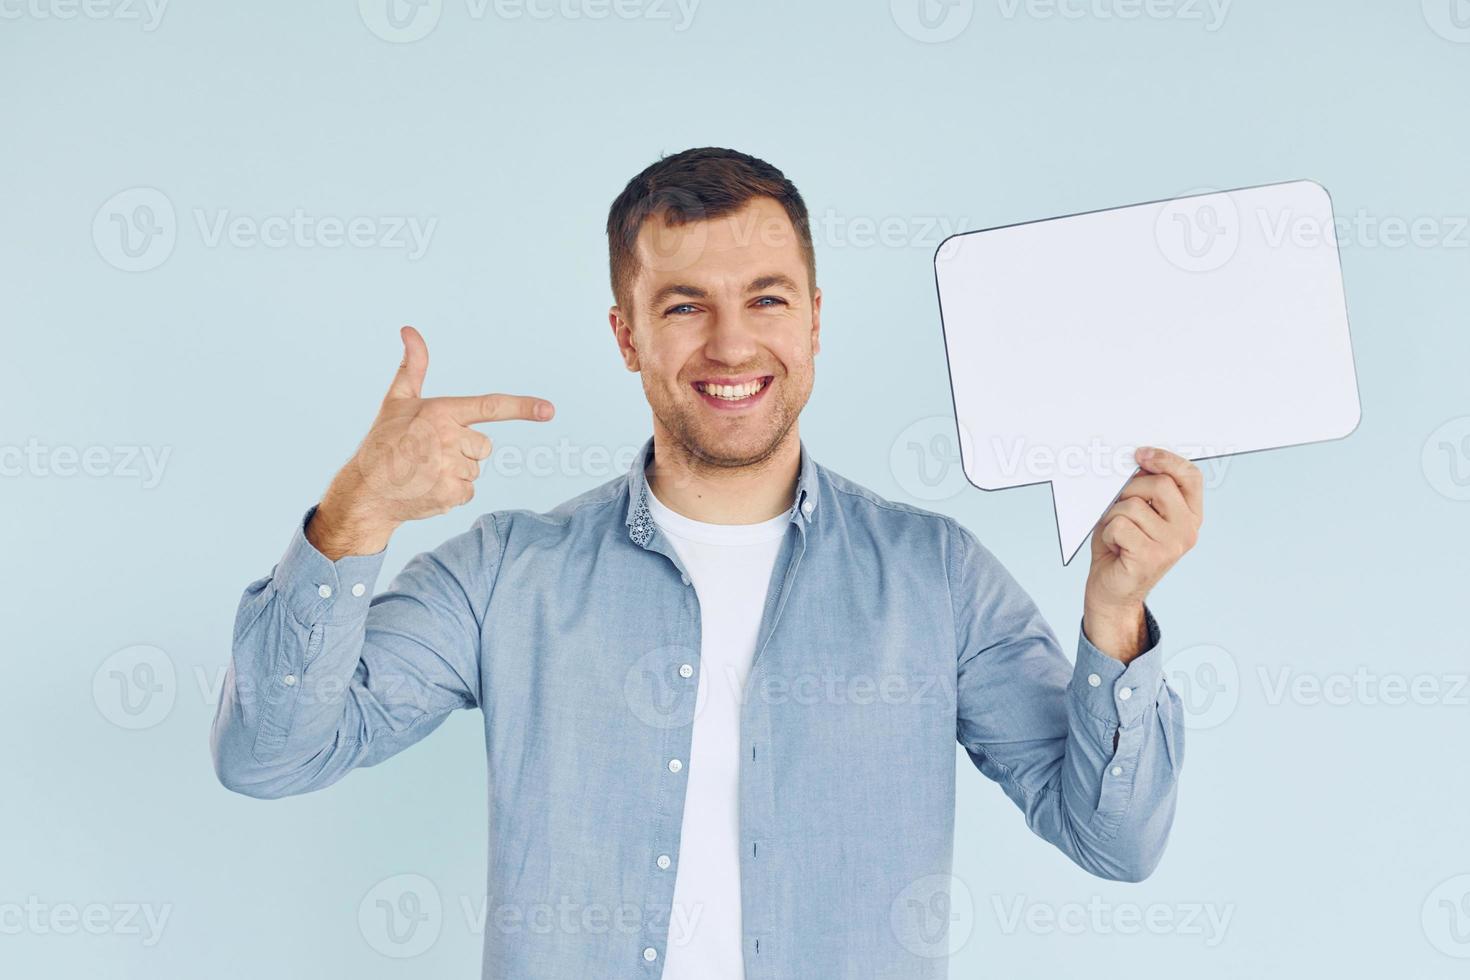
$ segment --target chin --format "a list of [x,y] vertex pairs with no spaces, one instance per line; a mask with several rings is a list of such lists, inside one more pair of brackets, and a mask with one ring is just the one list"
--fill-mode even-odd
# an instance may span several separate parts
[[727,432],[698,431],[690,434],[695,437],[686,442],[697,456],[712,464],[730,467],[744,466],[758,463],[770,457],[781,443],[785,432],[774,425],[762,426],[761,431]]

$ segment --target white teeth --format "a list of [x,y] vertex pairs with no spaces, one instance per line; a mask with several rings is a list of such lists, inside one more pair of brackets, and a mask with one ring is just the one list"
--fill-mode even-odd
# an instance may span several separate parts
[[741,400],[749,397],[760,391],[764,384],[763,380],[758,379],[738,385],[703,384],[702,389],[706,394],[725,400]]

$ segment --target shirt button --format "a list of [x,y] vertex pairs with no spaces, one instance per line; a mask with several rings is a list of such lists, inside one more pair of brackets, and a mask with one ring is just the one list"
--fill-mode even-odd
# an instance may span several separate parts
[[319,585],[318,593],[321,598],[330,598],[332,594],[332,590],[330,586],[325,584]]
[[656,863],[659,868],[665,870],[669,868],[671,864],[671,859],[667,854],[657,856]]
[[287,687],[294,686],[297,682],[297,677],[293,674],[288,674],[283,677],[283,682]]
[[1087,678],[1089,685],[1093,687],[1098,687],[1101,682],[1100,676],[1096,673],[1092,673]]
[[1132,695],[1131,689],[1125,687],[1120,690],[1117,695],[1119,700],[1125,701],[1130,699]]
[[646,947],[643,951],[643,957],[645,961],[652,962],[657,958],[657,951],[652,947]]
[[688,678],[692,676],[693,670],[692,666],[689,664],[684,664],[679,667],[678,671],[681,677]]
[[690,584],[690,577],[686,574],[681,574],[681,582],[686,586]]
[[351,592],[354,597],[361,597],[365,592],[365,586],[361,583],[357,583],[352,586]]
[[678,759],[671,759],[668,764],[668,768],[671,772],[676,773],[680,772],[682,770],[683,766],[682,762]]
[[804,501],[801,508],[803,514],[809,517],[814,510],[815,502],[809,499]]
[[1122,768],[1118,766],[1113,766],[1110,771],[1113,776],[1121,776],[1123,772]]

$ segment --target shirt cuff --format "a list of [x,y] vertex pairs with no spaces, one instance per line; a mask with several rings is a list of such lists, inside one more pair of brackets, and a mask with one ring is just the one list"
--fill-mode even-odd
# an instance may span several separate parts
[[1163,677],[1163,657],[1161,649],[1161,631],[1152,613],[1145,604],[1144,608],[1148,647],[1126,664],[1100,651],[1087,637],[1080,624],[1076,661],[1070,687],[1081,707],[1091,715],[1109,724],[1129,729],[1153,709]]
[[317,508],[314,504],[297,525],[284,555],[271,574],[274,587],[298,621],[307,625],[352,623],[366,616],[386,553],[386,548],[372,555],[347,555],[333,562],[315,548],[305,536],[305,529]]

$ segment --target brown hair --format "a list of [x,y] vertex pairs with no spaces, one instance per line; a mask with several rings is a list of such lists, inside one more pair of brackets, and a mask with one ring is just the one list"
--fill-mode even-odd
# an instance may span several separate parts
[[628,315],[631,287],[638,270],[636,241],[644,220],[655,215],[670,226],[717,218],[737,211],[758,195],[773,198],[782,205],[795,230],[807,267],[810,288],[815,288],[815,261],[806,206],[794,184],[776,167],[755,157],[723,147],[692,148],[655,162],[629,181],[610,208],[607,224],[611,283],[615,299]]

